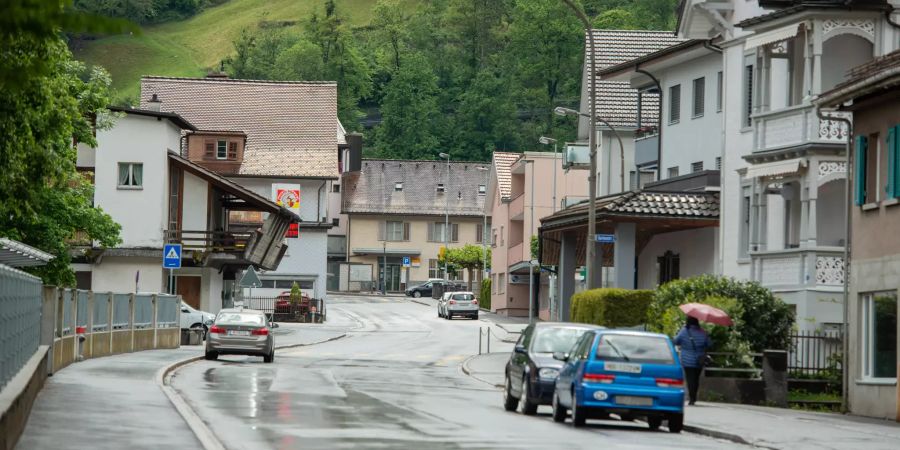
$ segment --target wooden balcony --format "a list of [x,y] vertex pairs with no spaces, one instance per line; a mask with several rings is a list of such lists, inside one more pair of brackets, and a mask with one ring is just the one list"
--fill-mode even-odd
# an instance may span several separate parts
[[165,236],[166,242],[182,244],[183,250],[196,251],[215,253],[238,253],[243,254],[251,237],[252,232],[211,231],[189,230],[165,230]]

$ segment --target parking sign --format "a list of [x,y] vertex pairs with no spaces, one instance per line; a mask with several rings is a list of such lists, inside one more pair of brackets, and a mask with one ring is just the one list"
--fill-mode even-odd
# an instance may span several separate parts
[[406,256],[402,257],[402,266],[405,267],[410,267],[411,265],[411,261],[409,256]]

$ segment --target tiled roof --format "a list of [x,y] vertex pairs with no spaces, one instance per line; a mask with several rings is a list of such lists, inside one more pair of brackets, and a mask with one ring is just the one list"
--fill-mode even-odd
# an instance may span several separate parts
[[884,0],[772,0],[759,2],[760,6],[767,10],[777,8],[772,12],[749,18],[737,23],[737,27],[748,28],[780,18],[785,17],[808,10],[814,10],[879,11],[891,10],[891,6]]
[[822,93],[814,102],[826,106],[838,106],[848,100],[871,94],[884,89],[896,89],[900,83],[900,50],[896,50],[851,69],[847,75],[847,80],[839,84],[829,91]]
[[282,82],[212,78],[143,77],[141,81],[141,105],[146,108],[152,95],[156,94],[161,102],[161,111],[178,113],[200,129],[239,130],[247,134],[244,160],[239,171],[240,175],[327,177],[338,177],[337,147],[338,143],[337,133],[339,129],[336,105],[336,84],[328,82]]
[[681,217],[704,218],[719,218],[719,194],[715,192],[668,192],[634,191],[622,196],[602,208],[603,211],[617,215]]
[[[585,60],[586,67],[590,67],[590,59],[594,54],[597,58],[595,70],[599,71],[606,68],[635,59],[684,41],[669,31],[614,30],[594,30],[594,43],[593,52],[586,51]],[[598,75],[597,84],[598,95],[596,99],[598,115],[617,127],[637,127],[637,90],[631,88],[628,82],[601,81]],[[654,123],[657,119],[658,95],[645,94],[642,101],[644,114],[641,120],[645,123]]]
[[[489,163],[473,162],[450,162],[449,183],[447,179],[447,161],[387,160],[364,159],[360,172],[344,172],[342,182],[342,213],[364,214],[444,215],[447,209],[451,216],[482,216],[485,195],[479,195],[479,186],[485,184],[488,175],[477,167],[490,167]],[[437,193],[438,183],[445,184],[446,193]],[[396,191],[395,183],[402,183],[402,190]]]
[[508,200],[511,196],[512,181],[511,176],[511,166],[524,155],[520,153],[516,153],[495,151],[493,154],[493,162],[496,173],[497,180],[496,181],[499,188],[500,195],[502,200]]

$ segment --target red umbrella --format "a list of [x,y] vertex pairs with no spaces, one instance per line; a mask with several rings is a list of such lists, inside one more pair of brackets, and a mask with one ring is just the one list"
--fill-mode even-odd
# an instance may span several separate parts
[[712,306],[700,303],[689,303],[678,306],[687,316],[693,317],[701,321],[718,325],[729,326],[733,325],[732,319],[723,311]]

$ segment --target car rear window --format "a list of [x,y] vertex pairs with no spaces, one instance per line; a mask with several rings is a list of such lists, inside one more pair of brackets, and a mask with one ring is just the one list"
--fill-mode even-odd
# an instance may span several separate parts
[[470,301],[474,299],[474,295],[472,294],[456,294],[451,297],[455,300],[466,301]]
[[596,358],[602,360],[636,362],[644,362],[664,364],[674,364],[674,356],[666,338],[655,336],[645,336],[610,334],[603,334],[597,347]]
[[216,324],[225,325],[237,325],[260,326],[265,324],[265,319],[262,315],[245,313],[221,313],[216,320]]
[[535,353],[542,353],[569,352],[577,340],[587,331],[586,329],[569,327],[538,327],[535,339],[531,351]]

